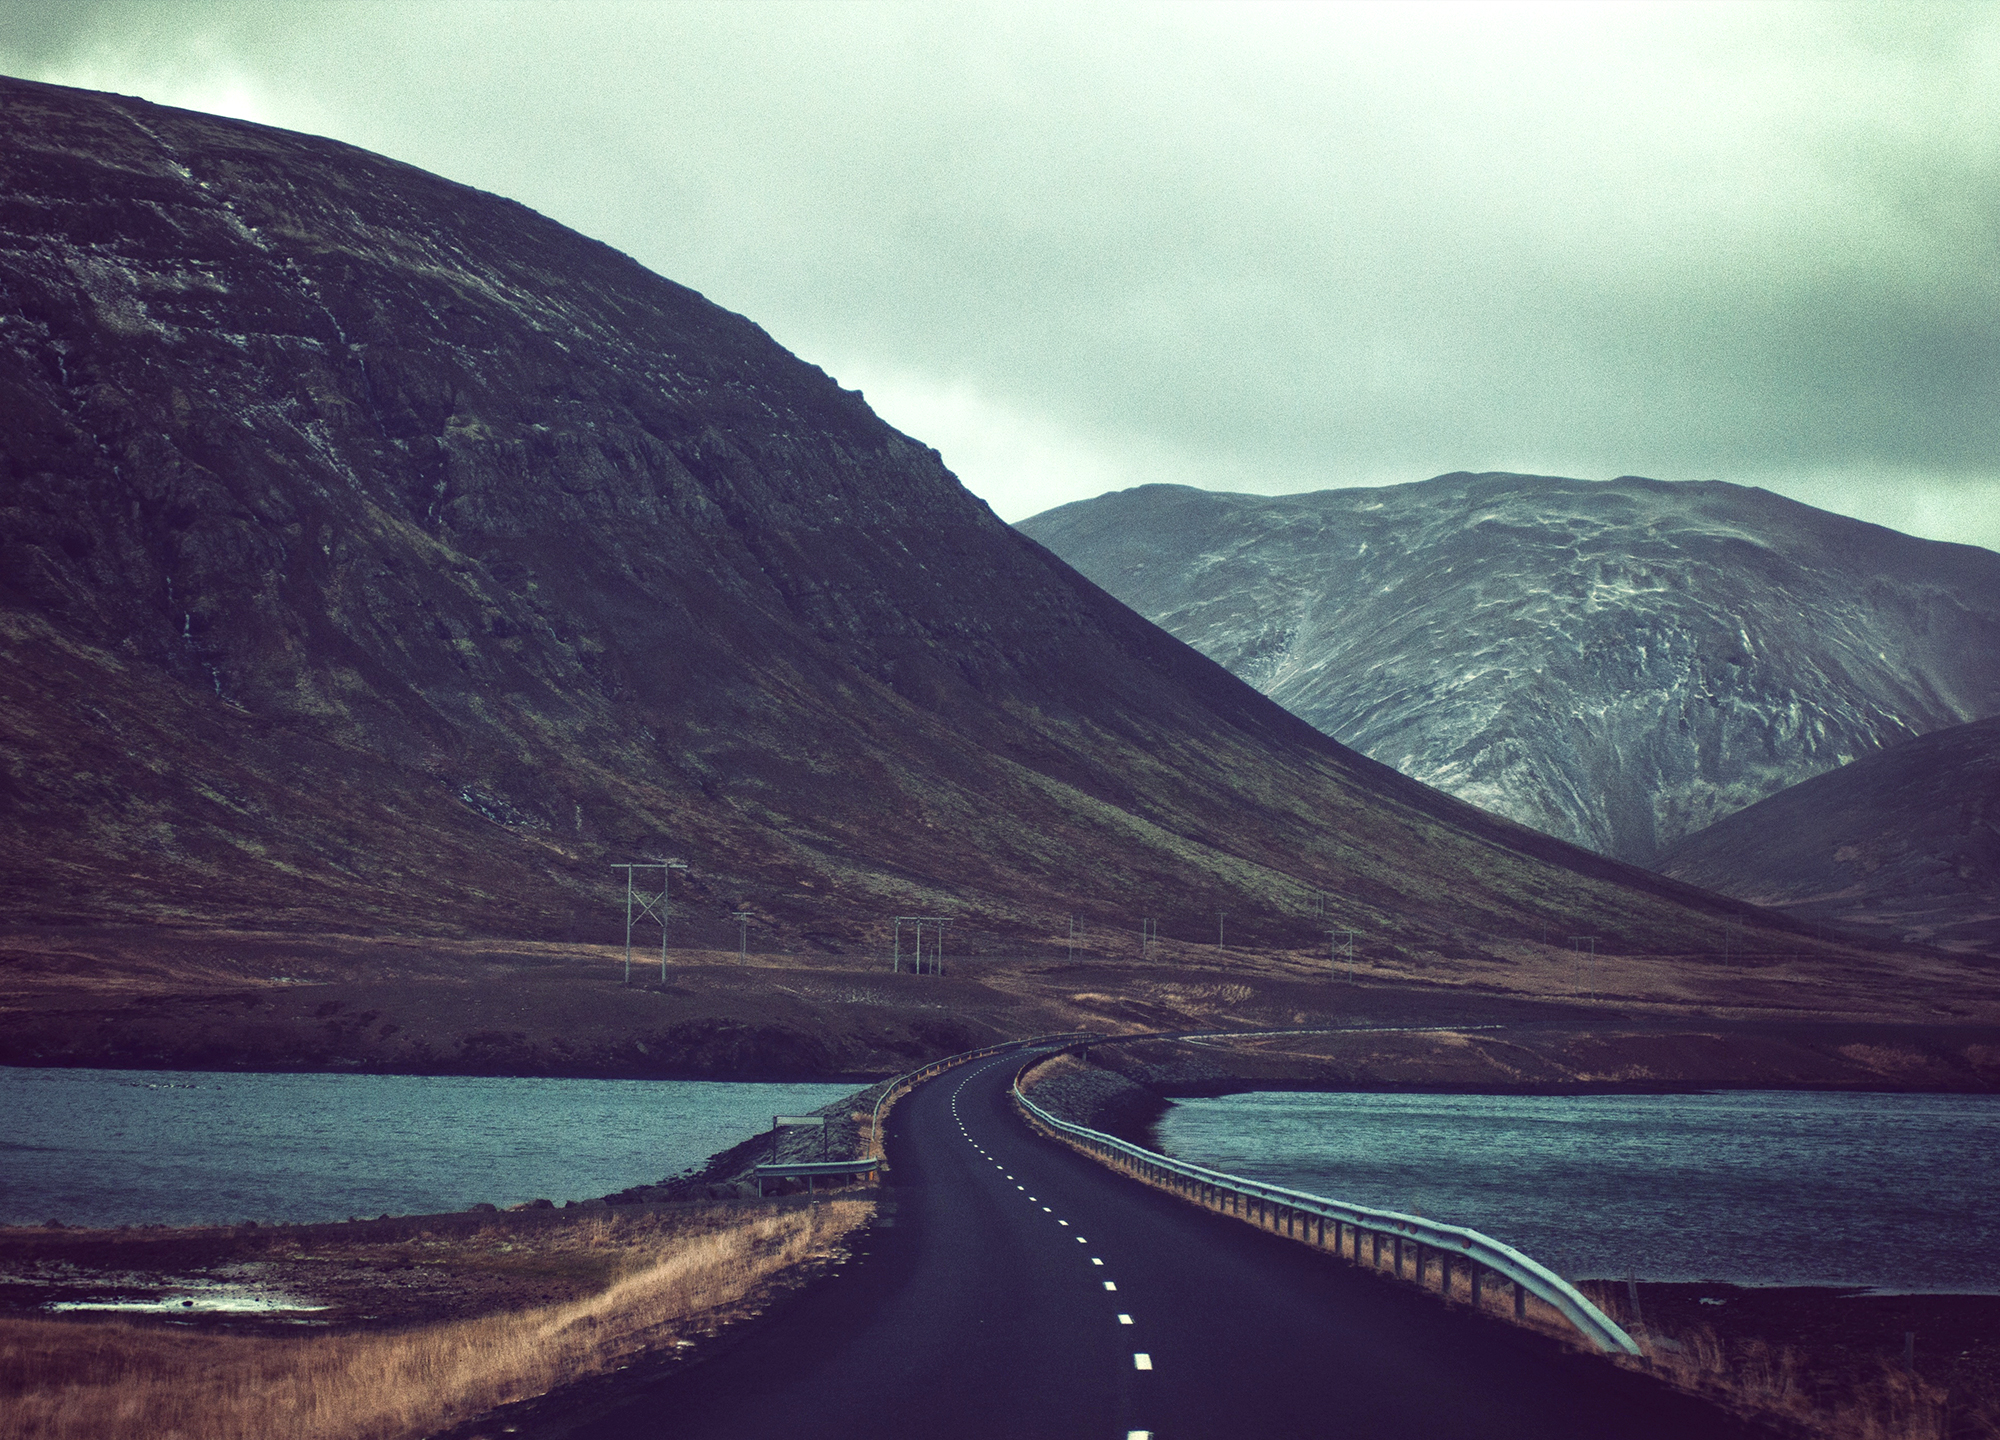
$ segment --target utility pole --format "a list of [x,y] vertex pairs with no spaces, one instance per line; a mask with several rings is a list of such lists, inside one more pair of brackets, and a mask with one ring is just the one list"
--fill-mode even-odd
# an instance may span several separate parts
[[[676,869],[684,871],[688,868],[682,860],[614,864],[611,868],[625,870],[627,874],[626,945],[624,984],[631,984],[632,943],[635,924],[649,917],[661,926],[661,977],[664,984],[667,972],[668,908],[669,873]],[[637,888],[636,873],[641,870],[661,872],[661,890],[657,894]]]
[[688,867],[684,861],[675,860],[666,862],[662,869],[662,917],[661,979],[663,986],[667,979],[667,921],[670,911],[669,889],[671,871],[678,870],[684,873]]
[[1083,935],[1083,930],[1079,920],[1074,916],[1070,916],[1068,922],[1068,933],[1067,940],[1069,961],[1073,963],[1076,957],[1076,951]]
[[1141,956],[1142,960],[1150,958],[1153,946],[1157,938],[1157,917],[1142,917],[1142,937]]
[[1219,909],[1216,913],[1218,917],[1218,936],[1217,949],[1219,954],[1224,951],[1224,943],[1226,911]]
[[924,925],[928,924],[937,926],[934,957],[933,973],[943,974],[943,931],[948,919],[941,917],[893,916],[893,946],[892,970],[900,971],[900,938],[901,926],[906,923],[914,926],[915,938],[913,971],[919,975],[924,973],[922,941]]
[[1355,960],[1354,947],[1355,937],[1359,934],[1358,930],[1337,928],[1327,930],[1330,942],[1330,966],[1333,974],[1337,977],[1339,960],[1345,958],[1348,963],[1350,984],[1355,980]]
[[1322,922],[1326,919],[1328,912],[1329,892],[1322,889],[1313,891],[1313,910],[1314,918]]
[[733,912],[733,916],[739,923],[739,962],[747,960],[747,922],[750,917],[747,911]]
[[1588,946],[1592,978],[1593,983],[1590,998],[1594,999],[1595,963],[1595,944],[1598,936],[1573,936],[1569,937],[1572,948],[1576,967],[1572,990],[1573,998],[1580,990],[1585,951],[1584,946]]

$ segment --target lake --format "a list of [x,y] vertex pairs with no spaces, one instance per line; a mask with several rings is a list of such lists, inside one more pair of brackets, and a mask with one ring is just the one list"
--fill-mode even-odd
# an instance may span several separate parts
[[1286,1093],[1247,1094],[1176,1102],[1157,1131],[1172,1154],[1215,1169],[1372,1207],[1406,1211],[1483,1231],[1570,1277],[1870,1286],[1896,1290],[2000,1293],[2000,1096],[1773,1092],[1559,1097]]
[[0,1067],[0,1224],[39,1224],[52,1217],[73,1225],[310,1221],[461,1210],[476,1202],[585,1199],[666,1178],[768,1127],[773,1114],[806,1112],[854,1092],[857,1085],[42,1069]]

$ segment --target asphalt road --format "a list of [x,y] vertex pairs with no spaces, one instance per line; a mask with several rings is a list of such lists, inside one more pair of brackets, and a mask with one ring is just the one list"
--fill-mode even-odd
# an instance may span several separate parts
[[1239,1440],[1267,1436],[1634,1440],[1748,1435],[1710,1407],[1500,1321],[1450,1309],[1416,1291],[1155,1192],[1031,1133],[1006,1099],[1018,1054],[954,1069],[918,1088],[895,1107],[886,1137],[892,1169],[880,1217],[845,1270],[725,1352],[649,1388],[585,1432],[597,1440],[649,1437],[868,1437],[1086,1437],[1090,1440]]

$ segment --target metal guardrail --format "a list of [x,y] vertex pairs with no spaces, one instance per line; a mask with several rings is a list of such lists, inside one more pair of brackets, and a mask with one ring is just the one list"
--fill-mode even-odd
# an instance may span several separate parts
[[1096,1037],[1097,1032],[1084,1031],[1034,1037],[1022,1040],[1008,1041],[943,1058],[891,1079],[886,1085],[871,1114],[869,1144],[871,1151],[875,1148],[880,1133],[879,1118],[883,1107],[901,1088],[960,1064],[1015,1049],[1042,1044],[1058,1044]]
[[752,1173],[757,1182],[759,1198],[763,1198],[765,1181],[775,1179],[808,1178],[810,1194],[815,1188],[819,1178],[838,1179],[872,1173],[881,1163],[877,1157],[870,1156],[856,1159],[785,1163],[777,1162],[761,1163],[753,1167]]
[[1440,1286],[1448,1291],[1453,1257],[1466,1257],[1474,1306],[1479,1304],[1482,1268],[1513,1284],[1516,1318],[1523,1318],[1526,1294],[1551,1306],[1599,1349],[1640,1356],[1640,1349],[1628,1334],[1564,1279],[1514,1248],[1471,1229],[1434,1222],[1418,1216],[1358,1206],[1252,1180],[1166,1157],[1118,1138],[1056,1118],[1023,1094],[1018,1073],[1013,1088],[1014,1099],[1037,1121],[1107,1160],[1115,1155],[1137,1166],[1142,1178],[1169,1185],[1199,1202],[1248,1219],[1254,1206],[1267,1227],[1282,1219],[1289,1236],[1294,1220],[1318,1226],[1317,1244],[1324,1249],[1328,1222],[1333,1226],[1333,1253],[1343,1254],[1343,1226],[1351,1233],[1353,1259],[1360,1262],[1364,1236],[1368,1237],[1378,1269],[1384,1239],[1392,1241],[1395,1273],[1402,1277],[1405,1245],[1414,1245],[1418,1284],[1423,1282],[1427,1264],[1426,1249],[1436,1252],[1441,1262]]

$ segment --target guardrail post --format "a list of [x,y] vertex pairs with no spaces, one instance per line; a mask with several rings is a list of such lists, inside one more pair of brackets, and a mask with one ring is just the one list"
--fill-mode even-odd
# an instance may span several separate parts
[[1523,1285],[1516,1280],[1513,1284],[1513,1302],[1514,1316],[1517,1321],[1524,1321],[1526,1317],[1526,1297]]

